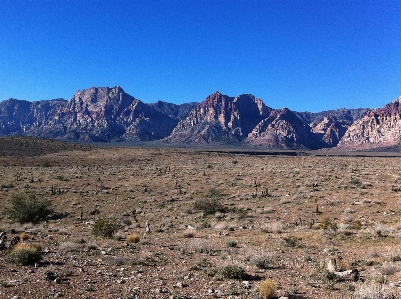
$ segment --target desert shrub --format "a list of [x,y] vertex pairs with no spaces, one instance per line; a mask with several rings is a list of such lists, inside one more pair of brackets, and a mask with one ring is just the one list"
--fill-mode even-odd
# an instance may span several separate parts
[[207,198],[205,199],[198,199],[194,204],[194,209],[202,212],[206,215],[214,214],[217,212],[225,212],[225,210],[222,204],[221,203],[219,198]]
[[276,295],[276,286],[273,280],[269,279],[266,279],[260,283],[259,290],[260,297],[264,298],[262,299],[267,299],[274,298]]
[[59,248],[59,249],[62,253],[71,252],[78,252],[81,246],[78,243],[70,241],[68,241],[60,243]]
[[128,235],[126,238],[126,242],[129,243],[138,243],[140,240],[140,236],[137,234],[130,234],[132,235]]
[[317,229],[328,230],[332,230],[334,231],[338,229],[338,228],[337,224],[328,218],[326,218],[321,222],[315,225],[316,230]]
[[277,233],[279,234],[283,232],[284,228],[284,227],[283,223],[279,221],[274,221],[276,222],[262,224],[261,229],[263,232],[268,233]]
[[259,256],[261,257],[257,257],[251,262],[259,269],[265,269],[263,270],[269,269],[269,268],[271,265],[271,260],[269,256]]
[[26,196],[22,195],[16,195],[12,196],[11,203],[11,209],[9,210],[9,214],[10,218],[17,221],[21,223],[26,223],[31,222],[35,224],[40,222],[46,220],[49,215],[53,212],[50,201],[46,199],[36,199],[34,194]]
[[122,224],[126,226],[128,226],[132,225],[132,221],[131,220],[126,218],[127,219],[123,219]]
[[112,238],[117,230],[120,228],[120,224],[113,218],[99,218],[99,219],[95,221],[92,231],[95,236],[100,236],[108,238]]
[[18,243],[18,244],[14,246],[12,250],[8,255],[8,257],[9,261],[15,264],[20,265],[32,265],[38,262],[42,259],[42,249],[40,245],[36,243],[28,244],[30,243]]
[[396,262],[401,261],[401,256],[398,254],[392,254],[390,257],[390,261],[392,262]]
[[226,247],[237,247],[238,243],[235,241],[228,241],[226,245],[228,246]]
[[398,272],[399,272],[399,267],[395,265],[390,263],[387,263],[382,266],[381,271],[382,274],[385,275],[390,276],[388,275],[393,275]]
[[201,199],[199,199],[195,202],[193,207],[195,210],[203,212],[206,215],[215,214],[216,212],[220,212],[224,213],[225,209],[221,202],[222,195],[220,191],[216,189],[212,188],[206,193],[205,198]]
[[382,238],[387,236],[388,234],[392,232],[392,230],[388,227],[382,224],[378,224],[373,227],[373,231],[374,235],[378,238]]
[[378,284],[374,283],[376,284],[361,284],[357,286],[353,296],[354,299],[390,299],[395,298],[392,293],[390,289],[387,285],[382,284]]
[[243,209],[238,209],[236,213],[238,215],[239,219],[245,219],[247,217],[248,211],[249,210]]
[[282,238],[282,244],[287,247],[295,247],[299,245],[299,240],[300,242],[301,238],[291,235],[287,236]]
[[211,255],[215,254],[217,251],[207,239],[199,238],[194,238],[193,240],[192,238],[188,244],[188,249],[196,252],[203,253]]
[[358,230],[362,229],[362,224],[360,220],[355,220],[350,223],[350,228],[354,230]]
[[248,278],[248,274],[246,272],[242,267],[234,265],[229,265],[222,268],[218,271],[218,274],[227,279],[244,279]]
[[43,161],[42,166],[43,167],[51,167],[52,166],[50,162],[48,161]]
[[322,277],[323,281],[327,283],[332,281],[336,280],[337,276],[334,272],[331,272],[327,270],[324,270],[322,273]]

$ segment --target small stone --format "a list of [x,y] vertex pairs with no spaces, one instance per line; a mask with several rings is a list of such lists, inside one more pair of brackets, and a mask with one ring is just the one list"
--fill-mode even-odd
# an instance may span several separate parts
[[60,277],[56,277],[54,280],[54,282],[58,284],[61,283],[61,278]]
[[188,284],[182,282],[178,282],[176,285],[178,286],[176,287],[182,287],[180,288],[188,287]]
[[225,296],[225,293],[224,292],[219,290],[215,290],[215,292],[214,293],[218,296]]

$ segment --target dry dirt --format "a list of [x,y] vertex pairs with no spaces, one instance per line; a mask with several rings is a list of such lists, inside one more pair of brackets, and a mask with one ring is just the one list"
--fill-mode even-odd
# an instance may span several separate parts
[[[272,279],[277,285],[277,297],[300,298],[357,298],[355,290],[369,286],[382,286],[396,297],[401,283],[401,225],[399,200],[401,193],[401,157],[271,156],[208,152],[194,149],[95,148],[90,151],[65,151],[33,157],[0,156],[0,231],[6,232],[8,241],[24,232],[30,236],[26,243],[39,243],[43,249],[43,261],[31,266],[17,266],[7,258],[12,248],[0,249],[0,298],[259,298],[259,284],[266,278]],[[50,199],[54,209],[62,217],[37,224],[19,224],[8,217],[11,195],[33,193],[38,197]],[[113,217],[122,225],[113,238],[95,237],[92,231],[95,220]],[[341,280],[328,274],[325,263],[335,258],[340,270],[358,269],[360,276],[358,280]],[[194,208],[196,203],[209,197],[220,200],[224,210],[208,215]],[[231,265],[244,270],[247,275],[239,279],[226,278],[222,269]],[[140,237],[139,243],[126,243],[126,237],[137,233]],[[57,282],[47,279],[49,273],[58,278]],[[146,232],[146,221],[150,224],[150,231]],[[135,209],[137,223],[132,213]]]

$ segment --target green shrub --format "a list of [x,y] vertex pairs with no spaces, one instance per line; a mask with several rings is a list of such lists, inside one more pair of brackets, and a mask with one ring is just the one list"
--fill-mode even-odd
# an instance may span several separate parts
[[222,268],[218,271],[218,275],[219,273],[223,278],[230,279],[247,279],[249,276],[246,272],[242,267],[233,265],[229,265]]
[[205,197],[207,198],[197,200],[194,204],[194,209],[202,212],[206,215],[214,214],[217,212],[225,212],[225,208],[224,207],[221,203],[220,201],[222,197],[222,195],[219,190],[212,188],[207,193]]
[[101,218],[97,220],[96,220],[93,227],[92,231],[95,236],[100,236],[108,238],[112,238],[115,232],[119,229],[120,229],[120,224],[113,218]]
[[11,208],[9,212],[10,218],[17,221],[21,223],[27,223],[31,222],[35,224],[40,222],[46,220],[49,215],[53,212],[50,201],[46,199],[42,199],[40,200],[35,198],[35,195],[32,194],[27,196],[21,195],[16,195],[12,196],[11,203]]
[[194,205],[194,209],[203,212],[205,215],[209,215],[214,214],[217,212],[224,212],[225,210],[223,206],[217,198],[213,198],[209,199],[200,199],[196,201]]
[[266,279],[260,283],[259,292],[260,296],[264,299],[270,299],[275,297],[276,295],[276,286],[273,280],[269,279]]
[[14,246],[12,250],[8,255],[8,257],[9,261],[15,264],[20,265],[32,265],[38,262],[42,259],[42,249],[40,245],[36,243],[29,244],[27,243],[18,243],[18,244]]
[[235,241],[228,241],[226,245],[228,246],[226,247],[237,247],[238,243]]

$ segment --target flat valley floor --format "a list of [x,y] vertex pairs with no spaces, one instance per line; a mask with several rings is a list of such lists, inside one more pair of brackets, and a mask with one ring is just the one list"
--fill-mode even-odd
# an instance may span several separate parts
[[[270,278],[276,285],[276,298],[363,298],[362,293],[376,290],[399,298],[401,283],[401,157],[365,157],[254,155],[210,152],[194,149],[94,148],[86,151],[72,150],[31,157],[0,156],[0,231],[7,234],[6,248],[0,250],[0,298],[260,298],[259,287],[262,281]],[[10,201],[13,195],[35,194],[36,198],[50,200],[56,215],[46,222],[21,224],[9,218]],[[21,266],[12,263],[8,257],[12,249],[8,244],[11,239],[22,234],[26,243],[39,243],[43,249],[43,259],[35,265]],[[114,219],[120,226],[111,239],[93,235],[93,225],[99,219]],[[329,272],[328,263],[336,263],[335,272],[357,270],[360,276],[342,278]]]

